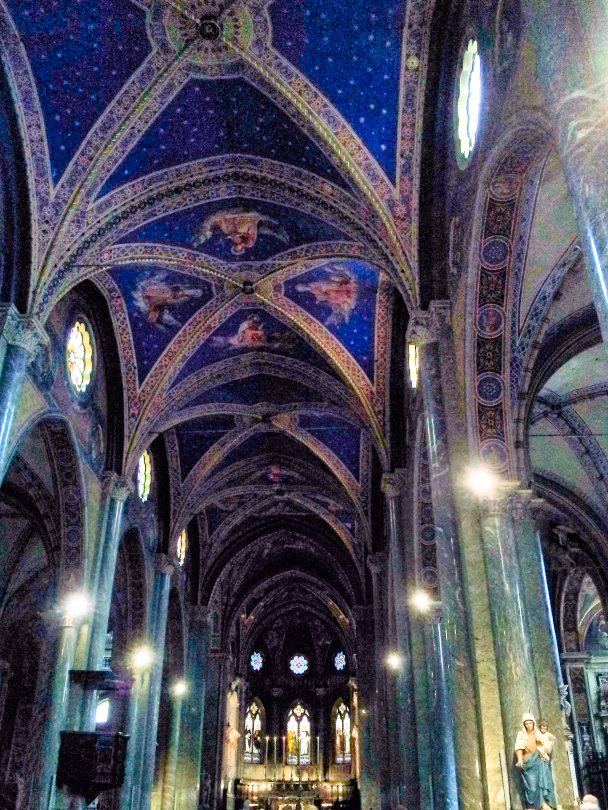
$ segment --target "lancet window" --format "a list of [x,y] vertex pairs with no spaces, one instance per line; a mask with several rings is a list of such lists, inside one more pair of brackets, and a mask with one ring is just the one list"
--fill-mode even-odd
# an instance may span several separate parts
[[308,765],[311,761],[311,731],[310,720],[308,710],[301,703],[297,703],[291,710],[288,716],[287,725],[287,764],[296,765]]
[[335,764],[345,764],[351,762],[351,723],[350,712],[343,700],[340,700],[336,708],[334,726],[334,738]]
[[245,718],[245,737],[244,762],[256,764],[262,762],[262,719],[260,707],[255,701],[250,705]]

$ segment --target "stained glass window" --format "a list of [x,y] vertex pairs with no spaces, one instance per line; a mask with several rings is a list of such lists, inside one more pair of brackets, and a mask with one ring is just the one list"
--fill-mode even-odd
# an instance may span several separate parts
[[351,731],[350,712],[343,700],[340,700],[337,707],[335,719],[334,736],[335,760],[336,764],[345,764],[351,762]]
[[458,134],[458,147],[461,158],[468,160],[474,148],[478,127],[481,102],[481,60],[478,51],[478,44],[476,40],[470,39],[463,57],[462,67],[460,77],[457,110]]
[[291,659],[289,663],[290,670],[296,675],[303,675],[307,671],[309,666],[308,659],[303,655],[294,655]]
[[180,566],[183,566],[185,562],[187,550],[187,533],[185,528],[179,536],[177,543],[177,558]]
[[142,502],[146,502],[150,493],[152,478],[152,473],[151,458],[149,453],[146,449],[139,460],[137,474],[137,484],[139,496]]
[[81,394],[85,392],[91,380],[93,368],[93,348],[90,334],[86,324],[81,321],[76,321],[69,334],[66,349],[66,363],[70,381],[75,391]]
[[286,752],[287,764],[293,764],[308,765],[311,761],[311,729],[309,715],[308,711],[298,702],[291,710],[288,717],[287,728],[287,748]]
[[250,706],[246,715],[245,722],[245,736],[244,761],[250,763],[260,763],[262,760],[261,756],[262,746],[262,723],[260,707],[255,701]]
[[251,654],[250,661],[251,668],[258,673],[262,669],[263,665],[263,657],[261,653],[256,651]]
[[345,669],[346,663],[346,656],[344,652],[341,651],[335,654],[334,661],[334,666],[337,671],[341,671]]

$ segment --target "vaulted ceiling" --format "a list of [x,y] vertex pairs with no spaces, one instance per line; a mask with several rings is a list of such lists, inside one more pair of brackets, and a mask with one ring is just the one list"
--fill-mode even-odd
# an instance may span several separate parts
[[[370,470],[388,469],[387,386],[393,290],[410,306],[417,304],[415,218],[416,109],[421,86],[420,58],[423,2],[397,0],[371,7],[366,0],[147,0],[10,0],[0,10],[0,28],[8,49],[7,62],[27,131],[34,230],[34,277],[31,308],[43,321],[62,297],[86,278],[94,282],[108,301],[118,342],[125,400],[125,469],[129,474],[154,436],[163,434],[169,459],[174,533],[198,515],[210,567],[222,554],[227,538],[243,537],[267,521],[262,537],[290,524],[301,536],[324,538],[351,567],[350,601],[361,586],[369,531]],[[324,562],[314,563],[323,579]]]

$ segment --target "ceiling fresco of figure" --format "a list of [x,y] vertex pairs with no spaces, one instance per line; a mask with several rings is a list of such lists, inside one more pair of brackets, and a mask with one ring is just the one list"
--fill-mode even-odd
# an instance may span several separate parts
[[[156,435],[163,434],[170,459],[173,520],[182,528],[199,514],[210,542],[267,515],[316,522],[361,565],[369,543],[370,475],[388,469],[386,398],[393,298],[397,291],[411,307],[419,304],[414,263],[415,111],[421,84],[415,54],[421,47],[422,3],[390,2],[374,8],[363,2],[326,4],[315,0],[185,0],[177,4],[162,0],[10,0],[0,7],[0,24],[32,164],[31,193],[36,233],[31,309],[44,321],[60,299],[81,281],[91,280],[110,303],[124,381],[127,474]],[[407,41],[410,60],[402,64]],[[329,38],[338,26],[343,36]]]

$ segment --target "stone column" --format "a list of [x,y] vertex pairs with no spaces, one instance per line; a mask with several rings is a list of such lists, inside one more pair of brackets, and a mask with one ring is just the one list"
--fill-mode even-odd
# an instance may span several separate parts
[[163,770],[163,779],[161,799],[161,810],[175,810],[177,768],[182,710],[183,695],[177,693],[172,688],[171,693],[171,719],[169,743]]
[[390,737],[394,752],[393,758],[394,765],[392,799],[393,803],[403,803],[407,807],[419,805],[418,774],[413,676],[407,599],[409,591],[405,560],[405,546],[401,525],[401,498],[405,485],[404,470],[383,475],[382,486],[386,501],[388,516],[388,533],[389,565],[392,576],[397,651],[402,659],[401,667],[394,675],[392,689],[388,691],[394,701],[388,712]]
[[182,712],[183,733],[181,734],[177,786],[177,810],[187,810],[198,807],[200,796],[201,766],[208,658],[210,633],[209,623],[210,611],[208,607],[196,605],[190,609],[187,645],[187,672],[186,677],[189,689]]
[[[458,798],[456,736],[454,725],[454,707],[449,680],[449,666],[446,656],[445,625],[442,620],[441,603],[436,603],[427,613],[421,615],[420,620],[422,627],[425,651],[425,673],[426,677],[429,732],[423,743],[430,747],[430,768],[426,775],[429,784],[421,787],[421,794],[427,794],[429,807],[438,810],[447,807],[459,807]],[[433,729],[442,729],[439,738],[433,734]]]
[[383,753],[378,762],[380,781],[380,810],[388,810],[391,802],[391,776],[394,770],[391,755],[387,698],[387,688],[385,662],[387,651],[388,614],[386,600],[387,553],[377,552],[368,556],[367,561],[372,577],[374,628],[375,674],[376,689],[374,719],[374,726],[377,746]]
[[152,597],[151,628],[150,637],[154,652],[154,659],[150,673],[150,683],[146,711],[146,725],[142,748],[141,791],[140,810],[149,810],[151,800],[155,769],[158,721],[161,692],[169,598],[172,576],[178,564],[172,557],[164,554],[156,554],[156,570]]
[[10,462],[10,447],[9,442],[13,425],[15,411],[20,395],[28,364],[39,350],[49,342],[48,336],[37,319],[33,316],[21,315],[13,305],[1,304],[0,309],[0,486],[3,481]]
[[41,749],[44,753],[40,760],[40,771],[34,781],[34,789],[30,807],[42,810],[50,810],[54,807],[55,787],[55,780],[58,762],[60,743],[60,733],[63,728],[67,711],[69,691],[69,673],[73,665],[78,633],[78,627],[72,617],[64,615],[55,644],[55,654],[47,706],[47,711]]
[[558,802],[565,807],[573,806],[578,799],[578,790],[572,758],[572,736],[564,709],[570,707],[566,702],[567,688],[563,679],[540,539],[537,523],[543,520],[543,501],[533,497],[531,490],[518,490],[510,499],[508,510],[523,579],[523,597],[528,620],[528,633],[538,693],[538,703],[541,717],[547,721],[552,732],[557,738],[552,761]]
[[132,683],[125,726],[125,730],[129,737],[125,765],[125,773],[120,800],[120,810],[134,810],[137,806],[137,801],[139,786],[135,784],[137,765],[140,759],[140,747],[142,734],[145,729],[145,718],[142,714],[142,696],[146,694],[149,688],[149,672],[135,672]]
[[532,650],[524,592],[528,584],[523,582],[515,538],[509,523],[508,508],[509,498],[518,484],[505,483],[494,498],[482,501],[480,505],[480,518],[484,548],[484,556],[498,675],[499,693],[504,732],[504,761],[508,766],[511,803],[517,808],[519,800],[520,776],[513,763],[514,744],[518,731],[522,728],[522,714],[529,711],[538,719],[538,695],[532,657]]
[[[88,670],[101,670],[103,663],[111,604],[111,600],[118,552],[121,536],[120,531],[124,504],[133,490],[132,482],[112,472],[106,472],[103,481],[103,518],[101,526],[101,536],[95,560],[92,581],[92,589],[95,594],[95,606],[91,624],[88,658]],[[84,730],[95,730],[96,695],[95,691],[85,691],[83,698],[83,711],[82,726]]]
[[605,33],[608,29],[608,14],[603,0],[525,0],[523,5],[529,24],[529,35],[533,44],[537,62],[537,73],[554,125],[554,132],[579,223],[579,230],[586,252],[589,279],[605,344],[608,345],[608,130],[606,126],[606,78],[608,66],[606,59]]
[[201,807],[214,809],[220,806],[219,790],[221,775],[221,766],[223,749],[226,700],[226,684],[229,655],[220,651],[210,651],[208,659],[203,739],[202,770],[201,775],[203,799],[206,791],[205,781],[210,782],[209,796],[207,802],[202,802]]
[[376,684],[373,627],[373,615],[371,606],[355,606],[353,611],[356,627],[356,648],[357,680],[359,701],[358,710],[359,724],[360,778],[361,806],[363,810],[380,807],[381,801],[380,781],[378,772],[379,764],[378,750],[381,749],[381,742],[374,734],[375,717],[377,710],[375,695]]
[[[415,313],[408,329],[408,339],[419,344],[421,370],[420,377],[425,411],[432,496],[436,528],[437,565],[442,598],[442,622],[438,624],[437,643],[440,647],[442,674],[445,681],[449,721],[442,733],[442,751],[436,753],[444,760],[444,783],[446,787],[446,810],[481,810],[483,804],[482,765],[478,739],[479,730],[467,612],[467,596],[465,592],[456,509],[452,490],[447,423],[442,380],[442,357],[447,362],[454,356],[449,318],[449,302],[432,302],[429,314]],[[458,800],[449,786],[456,780],[458,787]]]

